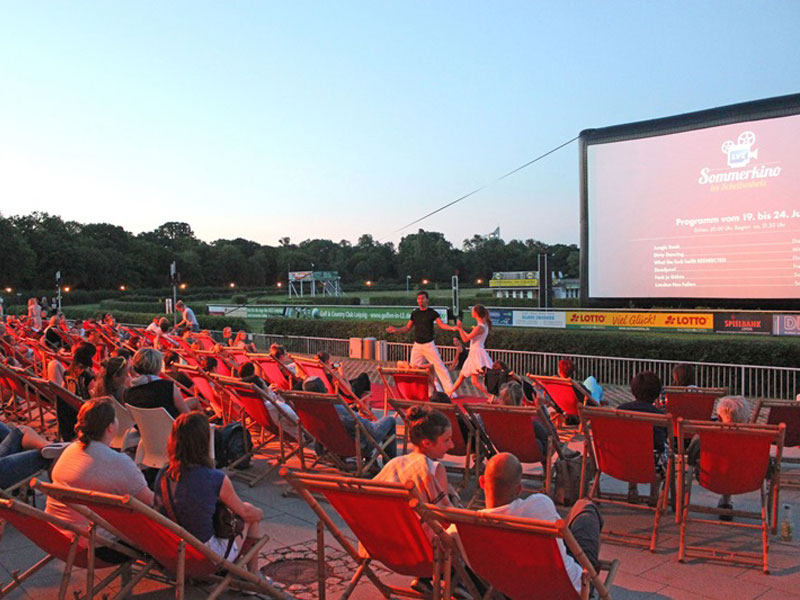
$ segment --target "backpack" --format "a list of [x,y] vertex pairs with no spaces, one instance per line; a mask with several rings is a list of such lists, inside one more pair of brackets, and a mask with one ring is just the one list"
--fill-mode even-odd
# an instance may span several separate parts
[[[232,422],[225,426],[214,430],[214,441],[216,464],[216,468],[224,468],[243,456],[247,455],[252,448],[252,441],[250,433],[240,422]],[[238,470],[249,468],[250,464],[250,456],[237,464],[234,468]]]
[[595,472],[595,467],[591,460],[587,461],[586,476],[586,482],[584,486],[584,490],[580,490],[580,483],[583,458],[581,454],[565,448],[562,454],[552,466],[551,475],[551,497],[556,504],[564,506],[571,506],[585,494]]

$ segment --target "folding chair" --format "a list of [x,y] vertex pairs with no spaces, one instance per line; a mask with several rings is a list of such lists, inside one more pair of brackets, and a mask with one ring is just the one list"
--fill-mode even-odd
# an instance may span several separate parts
[[[123,579],[129,575],[132,564],[142,558],[141,554],[117,543],[96,535],[96,526],[82,528],[16,500],[0,498],[0,537],[6,523],[10,524],[47,554],[22,573],[12,572],[12,580],[0,589],[0,597],[4,597],[31,577],[54,559],[62,560],[66,564],[61,578],[58,596],[58,600],[65,600],[73,568],[86,569],[86,589],[84,598],[92,598],[120,575]],[[94,549],[98,546],[109,547],[129,557],[129,561],[115,565],[106,563],[94,555]],[[96,585],[94,579],[94,570],[115,566],[115,569]]]
[[141,436],[135,459],[136,464],[159,469],[169,463],[169,457],[167,451],[167,444],[174,420],[164,408],[140,408],[127,404],[128,411],[136,423]]
[[545,376],[526,374],[528,378],[545,391],[548,397],[560,411],[556,417],[558,427],[563,423],[563,417],[579,417],[578,406],[592,405],[596,404],[591,395],[581,384],[571,379],[554,376]]
[[[385,584],[369,564],[377,560],[392,571],[404,576],[433,579],[433,600],[450,599],[452,583],[451,574],[453,570],[464,585],[476,593],[450,538],[437,520],[429,520],[420,511],[422,504],[411,483],[405,484],[373,481],[341,476],[294,472],[284,468],[279,472],[309,505],[319,518],[317,539],[319,567],[318,590],[320,599],[325,597],[324,525],[358,566],[341,599],[349,598],[362,576],[366,576],[385,599],[401,596],[427,598],[414,590]],[[345,522],[361,545],[361,550],[351,542],[312,494],[321,494]]]
[[529,475],[528,478],[539,480],[543,482],[545,492],[550,494],[551,472],[550,464],[554,453],[560,450],[556,431],[548,431],[547,449],[543,454],[534,433],[534,420],[538,421],[546,430],[553,427],[542,405],[537,408],[532,407],[479,404],[465,404],[464,408],[472,419],[475,429],[482,426],[496,452],[511,452],[523,463],[542,463],[543,475]]
[[[298,454],[304,469],[305,461],[299,438],[302,438],[302,426],[299,422],[293,431],[285,432],[283,423],[293,421],[281,405],[277,403],[263,390],[254,384],[231,378],[216,377],[216,379],[227,394],[231,395],[232,401],[241,406],[243,426],[247,429],[245,417],[260,429],[259,440],[246,454],[227,466],[226,471],[229,475],[245,479],[251,487],[267,476],[276,468],[284,464],[289,459]],[[279,460],[265,472],[257,476],[236,470],[236,466],[254,455],[276,439],[279,443]],[[277,421],[273,420],[267,409],[267,404],[274,407],[279,417]],[[286,453],[290,438],[297,442],[297,447]]]
[[[28,409],[28,420],[32,423],[35,418],[33,412],[38,413],[39,428],[43,433],[48,428],[45,422],[45,416],[49,415],[55,420],[56,398],[48,381],[31,374],[22,369],[11,367],[4,367],[12,379],[11,387],[16,394],[24,390],[26,397]],[[2,369],[0,369],[0,376],[4,375]]]
[[[424,516],[455,525],[467,564],[482,579],[490,585],[486,593],[475,598],[511,598],[518,600],[558,599],[563,600],[589,600],[592,585],[603,600],[611,600],[610,589],[620,561],[600,561],[600,569],[608,571],[606,578],[602,579],[582,550],[564,521],[560,519],[554,522],[475,512],[467,510],[425,505],[420,510]],[[562,540],[567,549],[583,569],[580,593],[576,590],[565,568],[558,540]]]
[[[444,404],[389,398],[388,403],[403,419],[406,425],[406,431],[408,431],[407,413],[415,406],[433,408],[446,416],[449,420],[452,432],[453,448],[447,453],[454,456],[464,457],[463,475],[461,485],[462,489],[468,485],[471,472],[477,480],[481,459],[480,444],[476,444],[476,434],[474,423],[458,404]],[[403,452],[405,455],[408,442],[407,434],[404,438]],[[465,438],[462,425],[466,428],[467,434]]]
[[[762,411],[767,411],[766,418],[766,424],[773,425],[784,423],[786,427],[784,443],[784,448],[800,446],[800,402],[793,400],[783,400],[759,399],[751,418],[751,423],[756,423],[761,416]],[[796,472],[790,474],[782,470],[780,482],[782,487],[795,488],[800,488],[800,475]],[[782,464],[800,464],[800,457],[788,457],[783,455],[781,459]],[[777,527],[777,522],[773,521],[773,534]]]
[[[729,424],[678,420],[679,444],[690,441],[694,435],[698,435],[700,446],[699,464],[692,466],[689,474],[679,470],[679,488],[683,497],[679,553],[679,561],[684,562],[686,557],[697,557],[760,566],[769,574],[768,560],[769,498],[772,502],[771,519],[776,520],[780,483],[780,464],[786,428],[785,424],[775,425]],[[685,539],[687,525],[690,521],[732,527],[760,529],[762,534],[762,554],[705,546],[688,546]],[[761,503],[760,512],[691,504],[691,489],[696,478],[700,486],[716,494],[733,495],[759,491]],[[759,524],[731,522],[690,517],[690,512],[760,520]],[[776,445],[775,465],[770,475],[770,445]]]
[[177,370],[191,379],[195,387],[198,397],[202,399],[225,424],[234,419],[233,410],[229,400],[221,390],[214,378],[197,366],[185,365],[176,365]]
[[387,414],[389,397],[393,398],[426,402],[430,399],[432,382],[432,367],[418,368],[390,368],[378,366],[378,372],[384,384],[386,394],[383,408],[384,414]]
[[277,385],[280,390],[291,390],[294,377],[292,373],[282,364],[268,354],[249,354],[250,360],[256,364],[260,371],[260,376],[269,383]]
[[677,437],[677,419],[710,421],[712,416],[715,403],[717,399],[728,394],[728,388],[709,388],[666,386],[664,390],[664,398],[663,407],[665,411],[673,415],[674,431]]
[[156,562],[174,581],[177,600],[183,600],[186,580],[208,580],[218,585],[206,596],[209,600],[218,598],[227,589],[258,592],[280,600],[294,600],[291,596],[277,589],[254,573],[247,571],[244,567],[251,558],[256,555],[268,540],[268,536],[264,536],[244,555],[238,558],[235,563],[221,557],[184,529],[164,516],[129,495],[121,496],[71,488],[36,481],[35,488],[73,507],[85,507],[111,525],[114,531],[127,542],[153,559],[148,569],[144,569],[135,575],[118,593],[118,599],[127,596]]
[[234,370],[238,370],[238,365],[236,361],[220,352],[206,351],[198,351],[200,350],[194,352],[197,357],[212,357],[216,359],[217,363],[217,374],[228,377],[233,375]]
[[110,400],[115,410],[118,422],[118,430],[116,435],[109,444],[110,448],[126,451],[125,444],[126,437],[130,429],[134,427],[135,422],[127,407],[122,405],[112,396],[107,396]]
[[[673,442],[673,429],[671,415],[645,413],[606,408],[594,408],[579,406],[580,419],[585,435],[581,481],[581,490],[585,490],[587,462],[591,458],[596,467],[596,474],[588,495],[591,501],[655,512],[651,536],[629,533],[604,531],[604,536],[612,541],[650,548],[651,552],[655,551],[660,520],[667,506],[669,491],[674,469]],[[626,494],[601,493],[600,481],[603,474],[631,484],[649,484],[661,487],[655,507],[629,501]],[[654,455],[654,427],[665,427],[667,434],[667,462],[663,476],[656,470]]]
[[[8,405],[12,407],[11,411],[14,418],[22,418],[31,423],[34,419],[34,411],[36,407],[39,412],[40,428],[44,431],[44,418],[42,410],[42,405],[34,387],[29,380],[32,374],[21,368],[9,366],[0,363],[0,375],[3,381],[3,386],[11,392],[11,397]],[[16,404],[15,397],[24,403],[24,407]]]
[[338,372],[331,368],[316,357],[304,357],[292,354],[291,358],[305,378],[316,377],[322,381],[326,388],[327,393],[340,395],[344,401],[355,407],[361,416],[370,420],[376,420],[375,416],[369,408],[353,391],[348,381],[341,377]]
[[[367,473],[380,456],[386,463],[390,458],[384,449],[395,440],[395,436],[390,436],[380,444],[366,429],[350,406],[336,395],[301,392],[284,392],[280,395],[293,405],[303,427],[325,450],[309,468],[313,468],[325,457],[329,457],[338,469],[345,471],[354,471],[357,477]],[[355,438],[351,437],[341,420],[335,408],[338,405],[344,407],[354,422]],[[371,456],[365,456],[360,445],[363,440],[370,451]],[[354,469],[348,465],[347,459],[355,459]],[[305,445],[304,438],[301,442],[301,447]]]

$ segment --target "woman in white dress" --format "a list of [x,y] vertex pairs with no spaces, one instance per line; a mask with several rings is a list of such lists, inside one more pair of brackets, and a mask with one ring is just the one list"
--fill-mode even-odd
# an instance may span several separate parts
[[484,347],[486,339],[491,328],[491,322],[488,311],[483,305],[478,304],[473,307],[472,314],[477,323],[468,334],[464,331],[460,319],[457,325],[459,333],[463,341],[470,343],[469,352],[458,377],[451,391],[452,396],[467,377],[471,377],[472,383],[483,395],[489,395],[479,377],[482,373],[484,368],[491,368],[493,363]]

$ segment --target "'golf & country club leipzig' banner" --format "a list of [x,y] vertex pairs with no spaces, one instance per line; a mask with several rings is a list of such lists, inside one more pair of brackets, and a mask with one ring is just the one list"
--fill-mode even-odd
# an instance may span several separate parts
[[[249,305],[245,306],[231,305],[208,305],[209,314],[246,318],[273,318],[277,317],[319,319],[407,321],[412,311],[418,307],[386,306],[357,306],[353,305],[333,306],[289,305]],[[447,309],[443,307],[430,307],[437,312],[443,321],[447,321]]]
[[566,329],[621,329],[691,331],[712,332],[714,328],[714,318],[712,313],[638,312],[593,311],[566,311]]

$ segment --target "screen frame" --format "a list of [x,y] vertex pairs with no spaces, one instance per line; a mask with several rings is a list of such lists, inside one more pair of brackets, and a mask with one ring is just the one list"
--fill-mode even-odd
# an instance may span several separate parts
[[582,307],[670,307],[688,309],[699,307],[721,308],[772,309],[800,309],[800,298],[770,298],[766,299],[687,297],[594,297],[589,294],[589,244],[588,151],[590,145],[618,142],[673,134],[731,124],[777,118],[800,114],[800,93],[741,103],[662,118],[581,131],[579,137],[580,254],[580,302]]

